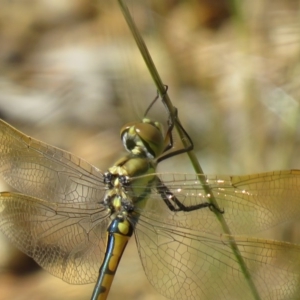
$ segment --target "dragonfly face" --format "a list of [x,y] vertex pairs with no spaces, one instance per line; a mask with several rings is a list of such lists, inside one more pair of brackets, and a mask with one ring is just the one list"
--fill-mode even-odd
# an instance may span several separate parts
[[162,128],[160,123],[151,121],[150,119],[144,118],[142,123],[130,123],[125,125],[121,130],[121,137],[125,148],[134,155],[145,157],[152,159],[156,158],[163,152],[164,148],[164,138],[162,132]]
[[[298,219],[300,214],[300,170],[281,171],[245,176],[208,176],[201,174],[155,174],[157,157],[164,153],[166,141],[162,134],[157,141],[159,129],[156,125],[145,123],[152,133],[148,137],[142,129],[144,124],[126,126],[121,135],[129,154],[118,161],[105,173],[72,154],[29,137],[0,120],[0,172],[5,180],[23,194],[4,192],[0,194],[0,228],[16,246],[32,257],[43,267],[51,273],[70,283],[79,284],[94,282],[99,278],[92,299],[105,299],[107,295],[119,261],[129,239],[134,232],[140,257],[146,274],[152,285],[161,293],[171,299],[297,299],[300,292],[299,282],[300,274],[300,246],[292,244],[248,237],[248,235],[285,221]],[[223,216],[232,234],[226,234],[208,202],[213,195],[224,212]],[[232,240],[239,250],[238,255],[231,248]],[[244,259],[244,270],[241,266],[240,258]],[[252,279],[249,285],[249,275]]]

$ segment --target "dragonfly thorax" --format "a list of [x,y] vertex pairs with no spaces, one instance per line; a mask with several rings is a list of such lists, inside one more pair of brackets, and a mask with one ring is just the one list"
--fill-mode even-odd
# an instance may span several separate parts
[[[153,185],[155,178],[155,172],[156,164],[155,160],[145,157],[128,155],[121,158],[104,174],[104,182],[107,190],[104,199],[104,205],[110,210],[111,214],[124,211],[129,212],[133,211],[135,202],[145,198],[146,190]],[[141,176],[149,174],[153,174],[153,176]]]
[[151,121],[150,119],[144,118],[142,122],[132,122],[125,125],[121,130],[121,136],[124,146],[128,152],[132,153],[135,156],[140,156],[147,157],[153,159],[159,156],[163,152],[164,148],[164,138],[161,124],[157,122]]
[[125,211],[128,212],[132,211],[134,207],[132,201],[127,197],[126,192],[126,177],[122,175],[114,175],[109,172],[108,172],[104,174],[105,176],[105,181],[107,186],[107,190],[104,199],[104,203],[107,208],[111,211],[111,214],[117,213]]

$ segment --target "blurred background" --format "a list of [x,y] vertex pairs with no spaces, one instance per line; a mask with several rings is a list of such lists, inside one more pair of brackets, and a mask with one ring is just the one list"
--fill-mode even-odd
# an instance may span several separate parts
[[[136,1],[130,0],[128,4],[163,80],[169,87],[169,94],[174,105],[178,108],[180,120],[194,142],[196,154],[205,172],[211,174],[248,174],[281,169],[300,168],[299,151],[300,138],[299,115],[300,86],[298,77],[300,71],[299,0],[260,0],[248,1],[226,0],[162,0]],[[156,89],[129,32],[118,7],[114,1],[78,0],[0,0],[0,117],[28,135],[76,154],[105,171],[124,152],[119,136],[119,130],[124,123],[141,119],[146,109],[156,94]],[[17,299],[89,299],[94,285],[80,286],[69,285],[39,269],[10,245],[6,238],[1,236],[0,243],[0,300]],[[119,268],[109,299],[164,299],[150,286],[142,269],[133,238]],[[185,154],[162,163],[159,171],[193,172]],[[9,190],[8,186],[1,182],[1,190]],[[163,120],[167,117],[163,114],[157,117]]]

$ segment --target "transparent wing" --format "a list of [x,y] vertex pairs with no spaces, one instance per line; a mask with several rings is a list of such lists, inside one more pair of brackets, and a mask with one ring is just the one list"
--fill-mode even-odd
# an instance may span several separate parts
[[23,195],[14,193],[0,193],[0,228],[18,248],[36,260],[41,266],[54,275],[69,283],[78,284],[88,283],[96,281],[105,252],[106,232],[109,220],[107,211],[103,206],[92,203],[77,204],[79,203],[69,204],[51,203]]
[[104,193],[103,184],[103,175],[98,169],[72,154],[34,139],[23,134],[0,119],[0,171],[6,182],[18,190],[28,195],[52,202],[71,203],[96,202],[103,198]]
[[[245,262],[247,268],[262,299],[296,299],[299,294],[300,256],[300,246],[281,242],[250,238],[239,235],[228,236],[224,234],[220,223],[213,212],[208,207],[191,211],[182,211],[172,212],[163,200],[161,194],[153,189],[147,203],[137,203],[137,211],[139,215],[139,221],[136,228],[136,239],[141,259],[147,276],[154,287],[169,299],[253,299],[253,295],[242,271],[239,263],[230,246],[228,238],[234,239]],[[158,188],[166,188],[165,197],[178,209],[174,197],[188,208],[207,201],[214,195],[221,209],[225,211],[223,216],[233,234],[246,234],[264,229],[282,222],[299,218],[300,212],[300,170],[290,170],[242,176],[210,176],[200,175],[201,183],[195,174],[157,174],[162,182]]]
[[[223,216],[233,234],[245,234],[257,232],[266,229],[283,222],[299,219],[300,213],[300,170],[291,170],[287,171],[277,171],[273,172],[242,176],[214,176],[198,175],[203,178],[204,186],[200,181],[196,174],[157,174],[168,189],[168,198],[173,203],[172,198],[176,197],[179,201],[187,207],[193,206],[204,202],[208,202],[210,197],[214,195],[220,208],[225,210]],[[204,230],[212,232],[222,232],[222,229],[214,214],[207,208],[200,209],[186,212],[181,211],[177,212],[171,212],[156,189],[152,188],[150,197],[145,207],[137,208],[139,212],[155,221],[162,222],[183,228],[202,231]],[[209,188],[211,192],[209,196],[203,188]],[[179,207],[174,204],[175,208]]]
[[145,272],[152,285],[161,293],[170,299],[187,299],[191,300],[220,299],[236,300],[245,299],[255,299],[236,257],[231,250],[228,238],[234,238],[261,299],[267,300],[290,299],[298,299],[299,295],[300,255],[300,246],[292,244],[274,241],[270,241],[239,236],[229,236],[200,230],[188,230],[163,222],[159,222],[141,215],[136,230],[136,239],[139,252]]

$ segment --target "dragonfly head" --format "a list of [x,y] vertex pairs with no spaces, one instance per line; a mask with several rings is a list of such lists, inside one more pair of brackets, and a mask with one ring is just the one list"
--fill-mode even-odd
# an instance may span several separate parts
[[132,122],[127,124],[123,126],[120,133],[124,146],[126,150],[134,155],[140,155],[145,156],[151,159],[158,157],[164,150],[164,138],[161,124],[153,121],[145,117],[142,122]]

